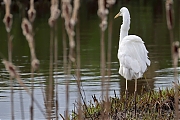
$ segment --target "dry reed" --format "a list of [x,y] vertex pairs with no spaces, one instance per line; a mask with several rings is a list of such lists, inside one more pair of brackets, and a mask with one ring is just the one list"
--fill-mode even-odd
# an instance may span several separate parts
[[[105,54],[105,46],[104,33],[107,27],[107,19],[108,9],[106,9],[104,5],[105,5],[104,0],[98,0],[98,7],[99,5],[98,11],[97,13],[101,20],[101,22],[99,26],[100,26],[101,30],[101,35],[100,44],[101,48],[100,50],[101,54],[100,61],[101,64],[100,65],[101,81],[102,95],[102,101],[104,98],[104,90],[105,84],[104,86],[105,80],[105,76],[106,62],[105,57],[106,59]],[[102,119],[104,119],[104,114],[102,111]]]
[[[65,24],[65,28],[68,34],[69,40],[69,44],[70,48],[69,53],[69,60],[66,74],[67,72],[68,77],[69,77],[71,69],[71,62],[74,61],[74,58],[72,57],[73,51],[75,45],[73,44],[75,44],[71,34],[72,34],[74,33],[70,33],[70,17],[72,16],[70,16],[72,12],[72,7],[70,3],[70,0],[62,0],[62,16],[64,19]],[[65,74],[66,83],[66,104],[65,119],[67,120],[68,118],[68,112],[69,96],[69,81],[66,75]],[[65,44],[65,41],[63,40],[64,41],[63,44]]]
[[74,26],[76,21],[73,19],[75,18],[71,19],[72,9],[72,7],[70,3],[70,0],[62,0],[62,17],[64,18],[65,22],[65,28],[69,38],[69,48],[70,46],[69,51],[69,58],[70,62],[75,62],[74,53],[75,42],[74,39],[75,32],[74,31]]
[[[29,42],[29,46],[31,51],[31,78],[32,82],[31,86],[32,90],[31,103],[31,109],[30,107],[31,115],[31,120],[33,120],[34,113],[33,108],[34,110],[34,103],[33,105],[34,99],[34,72],[37,68],[38,70],[39,64],[39,60],[36,58],[35,53],[34,47],[34,43],[33,41],[31,42],[27,41]],[[34,0],[30,0],[30,9],[28,11],[28,16],[29,20],[31,23],[32,28],[32,32],[31,35],[34,36],[33,29],[33,23],[35,19],[36,15],[36,10],[34,8]]]
[[177,73],[178,75],[177,71],[178,61],[178,49],[175,48],[177,48],[177,44],[176,43],[178,42],[173,43],[174,39],[173,29],[174,23],[174,18],[173,14],[174,16],[173,5],[173,0],[166,0],[165,4],[166,12],[167,27],[168,27],[170,38],[171,48],[171,52],[173,64],[174,70],[174,78],[175,88],[174,86],[175,92],[175,119],[178,120],[179,118],[179,109],[178,100],[179,102],[178,95],[178,91],[179,91],[177,86],[178,82]]
[[[57,74],[58,70],[58,41],[57,34],[58,36],[57,25],[57,21],[55,22],[54,35],[54,40],[55,38],[54,43],[54,66],[56,74]],[[55,94],[56,98],[56,102],[55,100],[56,108],[56,112],[55,110],[56,116],[56,120],[58,120],[59,116],[58,111],[59,113],[58,109],[59,111],[58,107],[59,109],[58,96],[58,80],[56,77],[56,83],[55,81],[56,86],[55,84],[56,88],[56,94],[55,92],[56,96]],[[59,4],[58,2],[57,4]]]
[[[63,23],[62,28],[62,32],[63,46],[63,68],[64,72],[63,70],[64,74],[64,78],[66,81],[66,93],[68,89],[67,87],[68,83],[67,78],[67,48],[66,35],[65,27],[65,23]],[[61,118],[64,120],[66,119],[64,118],[63,115],[60,114]],[[66,98],[67,100],[68,98],[67,99],[68,95],[66,94],[67,95]]]
[[[81,69],[80,71],[81,67],[80,52],[80,22],[79,15],[77,15],[78,23],[77,21],[76,30],[76,59],[77,63],[76,72],[77,80],[78,94],[79,92],[78,97],[78,112],[79,116],[78,114],[78,119],[82,119],[82,110],[81,108],[82,104],[81,99],[82,95],[81,90]],[[74,0],[74,5],[75,3],[76,2],[80,2],[76,0],[75,2]]]
[[[52,101],[53,88],[52,90],[53,82],[53,52],[54,54],[54,62],[55,72],[57,72],[57,68],[58,54],[58,47],[57,43],[58,45],[57,36],[57,20],[60,14],[60,11],[58,7],[59,7],[59,0],[51,0],[50,14],[50,18],[49,18],[48,22],[51,28],[50,33],[50,60],[49,75],[50,75],[49,78],[49,95],[47,103],[48,101],[48,119],[51,119],[51,112],[52,106],[52,102],[51,99]],[[58,85],[57,78],[55,82],[56,86],[56,99],[55,103],[56,110],[55,114],[56,112],[56,119],[58,119],[58,90]],[[54,53],[53,50],[53,45],[54,47]]]
[[33,23],[35,19],[36,15],[36,10],[34,8],[34,0],[30,0],[30,9],[28,11],[28,17],[30,22]]
[[[74,27],[77,21],[78,12],[79,8],[79,2],[81,1],[77,0],[74,0],[74,6],[73,10],[72,7],[70,3],[70,0],[62,0],[62,17],[64,18],[65,22],[65,28],[69,38],[69,56],[68,71],[67,70],[68,77],[71,73],[72,62],[75,62],[74,51],[75,46],[74,35],[75,37]],[[65,119],[68,119],[68,110],[69,96],[68,91],[69,93],[69,82],[67,78],[66,80],[66,108]],[[80,73],[77,73],[78,77],[77,83],[78,87],[79,94],[81,92],[80,89]],[[82,109],[78,108],[78,111],[80,114],[79,118],[81,118],[81,110]],[[78,99],[80,105],[80,99]],[[79,64],[78,67],[79,69]],[[76,71],[79,72],[81,71]]]
[[115,0],[109,0],[105,1],[108,3],[106,5],[109,9],[109,16],[108,31],[108,46],[107,61],[107,69],[108,67],[107,72],[108,77],[106,85],[106,96],[107,104],[106,102],[105,107],[108,113],[110,112],[110,108],[109,105],[110,107],[109,98],[109,85],[111,73],[111,54],[112,38],[112,33],[113,29],[112,31],[113,23],[112,8],[113,4],[117,1]]
[[[64,70],[63,68],[64,72],[63,70],[65,76],[66,74],[67,76],[67,48],[66,35],[65,28],[65,24],[63,21],[62,29],[62,33],[63,47],[63,66]],[[64,78],[66,79],[66,75]]]
[[[24,90],[28,93],[29,96],[32,96],[32,94],[25,84],[23,82],[21,79],[18,69],[13,63],[8,61],[4,59],[3,59],[2,63],[4,64],[7,71],[8,72],[9,72],[10,77],[15,78],[20,85],[21,86],[22,86]],[[45,115],[42,108],[41,107],[36,99],[34,97],[34,101],[37,106],[41,112],[44,116],[45,118]]]
[[[3,21],[4,22],[7,33],[8,45],[8,59],[11,63],[12,59],[12,37],[10,33],[12,26],[13,20],[13,16],[10,12],[11,0],[4,0],[5,6],[5,15]],[[16,119],[14,117],[14,103],[13,88],[13,81],[10,75],[10,79],[11,93],[11,99],[10,97],[11,101],[11,118],[12,120]]]
[[179,41],[175,41],[175,43],[174,41],[172,45],[173,53],[173,60],[174,74],[174,81],[175,95],[175,119],[178,120],[179,118],[179,99],[178,94],[179,90],[178,85],[178,73],[177,69],[178,65],[179,51]]
[[19,96],[20,100],[20,104],[21,114],[21,119],[24,120],[25,120],[24,110],[24,106],[23,99],[22,89],[20,89],[20,95],[19,93],[20,98]]
[[78,12],[80,5],[80,0],[74,0],[74,6],[70,22],[71,23],[73,27],[73,32],[74,30],[75,32],[74,27],[76,24],[77,23],[78,23],[76,27],[76,42],[77,40],[76,47],[76,52],[77,56],[76,57],[77,63],[76,72],[77,80],[77,84],[78,94],[79,92],[78,97],[78,106],[77,110],[78,108],[78,112],[79,116],[78,114],[78,119],[82,119],[82,114],[81,105],[82,107],[81,100],[81,94],[82,96],[81,91],[81,83],[80,85],[81,81],[80,66],[80,36],[79,25],[78,16]]
[[[23,31],[23,35],[25,36],[27,41],[28,41],[29,46],[31,55],[31,92],[32,90],[31,99],[30,115],[31,120],[33,120],[34,114],[34,103],[33,105],[34,101],[34,71],[36,71],[39,67],[40,62],[39,61],[36,56],[35,52],[34,37],[33,32],[33,28],[32,23],[34,19],[32,20],[31,18],[31,23],[25,18],[24,17],[21,25]],[[34,16],[33,18],[35,18]]]
[[48,91],[48,98],[46,99],[47,107],[47,112],[48,120],[52,119],[51,118],[52,102],[51,104],[52,100],[51,102],[52,98],[53,90],[53,32],[51,29],[50,36],[50,53],[49,68],[49,81],[48,86],[49,84]]
[[[6,29],[7,32],[10,33],[12,26],[13,20],[13,16],[10,12],[11,0],[4,0],[5,6],[5,15],[3,21],[5,25]],[[9,55],[9,57],[10,57],[10,56]]]

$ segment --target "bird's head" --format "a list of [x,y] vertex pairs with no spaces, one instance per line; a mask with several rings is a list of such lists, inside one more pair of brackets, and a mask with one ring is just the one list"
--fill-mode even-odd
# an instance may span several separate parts
[[120,16],[123,16],[123,14],[128,13],[129,13],[128,9],[126,7],[122,7],[119,12],[114,18],[116,18]]

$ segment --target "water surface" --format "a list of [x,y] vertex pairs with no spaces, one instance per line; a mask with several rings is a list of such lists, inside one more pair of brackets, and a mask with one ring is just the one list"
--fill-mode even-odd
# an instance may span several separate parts
[[[166,19],[164,5],[164,0],[144,2],[140,1],[135,2],[131,1],[127,2],[118,2],[114,7],[111,14],[114,16],[122,6],[127,6],[131,14],[131,28],[129,32],[131,34],[136,34],[142,37],[149,52],[149,57],[151,61],[151,65],[145,74],[146,80],[143,78],[138,81],[138,91],[139,93],[142,86],[147,86],[154,90],[161,88],[172,87],[173,75],[174,75],[172,65],[171,58],[169,34],[166,23]],[[95,94],[99,100],[101,97],[101,87],[100,64],[100,34],[99,23],[100,21],[96,13],[96,8],[92,8],[90,3],[83,2],[80,11],[80,40],[81,50],[80,48],[81,56],[81,78],[82,88],[84,91],[83,96],[88,104],[92,99],[91,96]],[[43,94],[48,96],[49,64],[49,48],[50,30],[47,23],[49,15],[44,13],[37,17],[34,24],[35,32],[35,36],[36,54],[41,63],[39,71],[35,75],[35,97],[45,111],[45,104],[43,98]],[[30,76],[30,56],[28,44],[25,38],[22,34],[21,27],[21,15],[17,13],[14,13],[12,34],[14,38],[13,41],[13,63],[18,66],[21,73],[21,78],[27,86],[30,86],[31,81]],[[124,94],[125,80],[118,73],[119,65],[117,57],[117,53],[119,36],[119,28],[122,22],[121,18],[117,19],[111,19],[113,23],[111,62],[110,61],[111,66],[110,87],[109,92],[110,96],[114,96],[114,89],[119,97]],[[59,112],[64,115],[66,101],[65,96],[66,87],[65,89],[66,80],[64,75],[63,60],[62,31],[62,20],[59,18],[58,25],[58,72],[54,73],[54,77],[57,81],[58,86]],[[5,120],[11,119],[10,86],[9,76],[4,67],[3,64],[0,64],[1,71],[0,78],[0,119]],[[20,98],[20,93],[22,91],[25,116],[26,120],[30,118],[29,109],[30,103],[30,98],[26,93],[19,85],[15,80],[13,84],[14,90],[15,119],[21,119]],[[75,67],[72,68],[72,73],[69,85],[69,95],[70,99],[69,106],[69,112],[73,109],[75,101],[77,101],[78,92],[77,87],[75,71]],[[7,58],[7,37],[3,22],[0,22],[0,33],[1,37],[0,52]],[[178,12],[180,9],[176,3],[174,7],[175,17],[174,39],[179,41],[179,16]],[[35,119],[44,119],[44,117],[35,105]],[[128,81],[129,91],[132,94],[134,90],[134,81]],[[108,34],[106,29],[106,50],[108,46],[107,42]],[[0,14],[1,21],[3,20],[4,14],[2,11]],[[178,73],[180,70],[178,67]]]

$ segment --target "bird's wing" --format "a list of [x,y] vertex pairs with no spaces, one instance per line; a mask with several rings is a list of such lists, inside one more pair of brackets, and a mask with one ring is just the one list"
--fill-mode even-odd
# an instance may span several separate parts
[[120,44],[118,52],[118,58],[120,62],[123,66],[123,67],[127,67],[126,68],[134,70],[136,73],[141,72],[145,72],[145,71],[147,67],[147,65],[150,65],[150,60],[149,60],[147,55],[148,51],[147,51],[145,46],[144,43],[141,38],[135,35],[130,35],[125,37],[124,37]]
[[139,67],[138,61],[134,59],[130,56],[128,55],[122,54],[119,58],[119,59],[121,65],[119,66],[124,67],[130,69],[131,69],[136,73],[137,73],[141,71],[140,65]]

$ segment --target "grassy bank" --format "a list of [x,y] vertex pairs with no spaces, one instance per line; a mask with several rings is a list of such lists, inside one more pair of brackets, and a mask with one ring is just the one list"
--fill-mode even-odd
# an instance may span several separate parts
[[[108,100],[97,100],[95,94],[93,97],[92,95],[92,100],[88,104],[84,103],[81,108],[82,108],[82,119],[87,120],[99,120],[104,119],[113,120],[130,119],[134,119],[136,118],[134,112],[135,112],[134,107],[134,95],[132,94],[128,94],[128,98],[126,100],[126,96],[124,95],[118,98],[115,92],[114,97],[109,97],[109,110],[105,108],[105,106],[108,102]],[[158,91],[150,90],[152,91],[145,91],[143,88],[141,92],[142,93],[137,96],[137,118],[140,119],[144,120],[144,119],[148,120],[157,119],[165,120],[170,119],[174,119],[175,115],[174,116],[175,110],[175,102],[174,98],[175,92],[173,88],[169,89],[168,88],[164,90],[159,89]],[[73,110],[72,111],[71,118],[75,120],[79,117],[78,116],[77,111]],[[178,91],[178,95],[179,97],[179,93]]]

